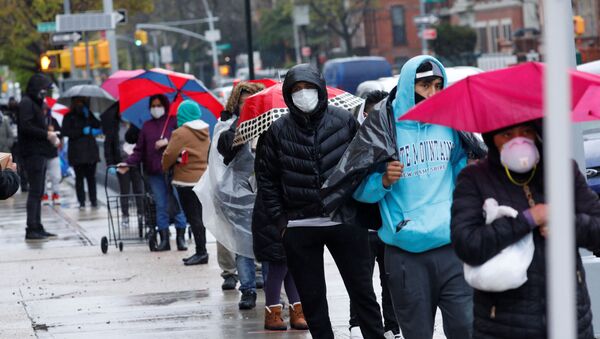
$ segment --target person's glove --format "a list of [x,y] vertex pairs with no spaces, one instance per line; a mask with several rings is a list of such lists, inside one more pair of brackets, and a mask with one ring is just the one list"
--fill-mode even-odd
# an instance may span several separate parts
[[87,126],[83,128],[83,134],[85,135],[89,135],[91,132],[91,127]]
[[111,175],[116,175],[117,171],[116,167],[111,167],[108,169],[108,173]]
[[91,132],[92,136],[97,136],[101,134],[102,134],[102,130],[98,128],[92,128],[90,134]]

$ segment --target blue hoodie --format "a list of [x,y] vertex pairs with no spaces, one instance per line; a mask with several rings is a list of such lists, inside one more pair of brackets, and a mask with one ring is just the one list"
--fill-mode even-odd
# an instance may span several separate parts
[[403,176],[389,188],[384,188],[382,182],[383,172],[376,172],[368,176],[359,186],[353,196],[356,200],[367,203],[379,203],[383,224],[377,233],[383,242],[410,252],[419,253],[440,247],[450,243],[450,213],[455,180],[459,172],[465,167],[467,157],[462,147],[458,133],[453,129],[442,126],[398,119],[416,104],[414,86],[417,68],[426,60],[438,64],[444,75],[444,88],[447,82],[444,67],[437,59],[429,56],[418,56],[411,59],[403,66],[397,88],[396,98],[392,100],[393,111],[396,122],[397,141],[399,160],[404,166]]

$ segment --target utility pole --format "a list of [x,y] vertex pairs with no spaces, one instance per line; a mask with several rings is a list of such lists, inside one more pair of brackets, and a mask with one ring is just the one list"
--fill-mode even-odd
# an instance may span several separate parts
[[252,32],[251,11],[251,0],[245,0],[245,9],[247,38],[248,52],[248,60],[249,76],[249,80],[255,80],[254,66],[253,53]]
[[[106,37],[109,44],[111,70],[111,74],[119,70],[118,59],[117,46],[116,33],[114,29],[106,30]],[[113,7],[113,0],[103,0],[104,13],[108,14],[112,14],[114,10]]]
[[[426,27],[426,23],[422,23],[421,25],[420,23],[420,29],[419,31],[421,35],[421,40],[422,50],[421,54],[425,55],[429,54],[427,41],[425,38],[424,32]],[[420,5],[420,15],[421,17],[425,17],[426,13],[426,7],[425,0],[421,0],[419,1]]]
[[[212,54],[212,61],[213,65],[214,75],[215,84],[219,84],[220,77],[218,57],[217,42],[215,39],[210,39]],[[209,26],[209,31],[214,32],[215,29],[214,24],[215,20],[210,9],[206,0],[203,0],[203,4],[207,13],[208,22]]]
[[[69,43],[70,63],[70,75],[71,79],[77,79],[78,77],[77,68],[75,67],[74,56],[73,47],[73,43]],[[63,9],[65,14],[71,14],[70,5],[70,0],[64,0],[63,5]]]
[[153,42],[154,50],[154,54],[153,58],[154,62],[154,67],[156,68],[160,68],[160,56],[158,48],[157,32],[152,32],[151,34]]

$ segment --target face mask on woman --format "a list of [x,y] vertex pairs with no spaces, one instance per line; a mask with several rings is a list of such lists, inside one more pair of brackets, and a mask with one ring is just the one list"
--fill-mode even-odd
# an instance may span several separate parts
[[510,170],[517,173],[526,173],[532,170],[539,163],[540,155],[535,143],[530,139],[522,137],[516,137],[503,145],[500,154],[501,163]]
[[305,113],[311,113],[316,107],[318,103],[318,91],[315,89],[304,89],[297,91],[292,94],[292,100],[295,106],[299,109]]
[[165,110],[164,107],[152,107],[150,110],[150,112],[152,116],[154,119],[158,119],[164,115],[165,114]]

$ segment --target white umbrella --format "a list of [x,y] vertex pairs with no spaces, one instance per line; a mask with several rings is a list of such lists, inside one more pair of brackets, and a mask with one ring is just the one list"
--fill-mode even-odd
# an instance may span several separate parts
[[110,94],[100,87],[96,85],[79,85],[72,87],[60,96],[57,103],[70,107],[73,98],[78,97],[90,97],[90,105],[89,109],[93,112],[102,113],[112,105],[116,101]]

